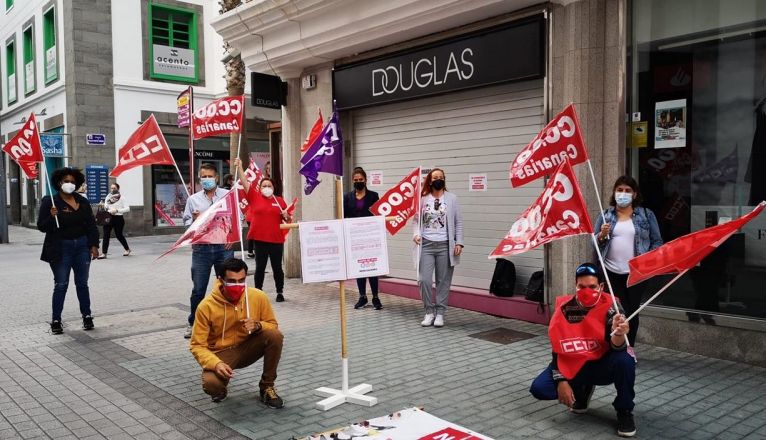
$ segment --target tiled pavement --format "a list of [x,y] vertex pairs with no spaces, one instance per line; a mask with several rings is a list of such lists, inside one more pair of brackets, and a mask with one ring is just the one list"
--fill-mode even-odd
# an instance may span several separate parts
[[[370,383],[380,403],[372,408],[344,405],[324,413],[314,409],[313,389],[322,386],[340,387],[337,287],[329,285],[301,285],[298,279],[287,281],[287,302],[274,305],[286,341],[279,372],[278,389],[287,402],[284,410],[267,410],[255,397],[261,364],[236,372],[227,401],[214,405],[200,389],[200,371],[181,336],[190,293],[189,251],[183,250],[156,261],[173,237],[146,237],[129,239],[136,255],[93,262],[91,283],[96,329],[91,332],[80,331],[73,284],[65,310],[66,334],[57,337],[47,333],[52,282],[48,267],[38,260],[42,234],[12,226],[10,245],[0,245],[1,289],[0,323],[0,438],[84,438],[135,439],[234,438],[285,439],[343,425],[411,406],[422,406],[435,415],[499,439],[530,438],[597,439],[614,438],[613,389],[598,387],[587,415],[576,417],[554,402],[537,402],[527,391],[530,382],[550,359],[545,327],[451,308],[445,329],[420,328],[421,311],[416,301],[383,295],[384,311],[348,309],[351,384]],[[639,344],[636,413],[639,439],[766,439],[766,369]],[[505,345],[468,336],[501,327],[526,332],[535,337]],[[355,294],[349,291],[349,306]]]

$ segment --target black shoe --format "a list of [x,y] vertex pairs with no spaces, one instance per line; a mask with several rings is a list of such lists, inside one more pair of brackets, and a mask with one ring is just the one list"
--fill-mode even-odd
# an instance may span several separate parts
[[274,387],[268,387],[260,391],[260,399],[267,407],[277,409],[282,408],[284,405],[283,399],[277,394]]
[[227,398],[227,392],[224,392],[223,394],[215,396],[212,396],[212,402],[217,403],[219,403],[223,401]]
[[375,310],[381,310],[383,307],[381,302],[379,298],[377,296],[372,298],[372,303]]
[[587,412],[590,401],[595,388],[595,386],[590,386],[582,396],[575,394],[575,402],[571,408],[571,412],[578,414],[583,414]]
[[365,307],[368,302],[368,300],[366,296],[360,296],[358,301],[354,306],[355,309],[361,309]]
[[618,411],[617,414],[618,421],[617,426],[617,435],[621,437],[633,437],[636,433],[636,427],[632,413],[633,412],[627,411]]
[[63,327],[61,322],[57,320],[55,320],[50,323],[51,331],[52,334],[62,334],[63,332]]
[[284,297],[282,293],[277,293],[276,298],[276,302],[283,302],[285,301]]
[[87,316],[83,316],[83,330],[92,330],[94,327],[93,319],[91,315],[85,315]]

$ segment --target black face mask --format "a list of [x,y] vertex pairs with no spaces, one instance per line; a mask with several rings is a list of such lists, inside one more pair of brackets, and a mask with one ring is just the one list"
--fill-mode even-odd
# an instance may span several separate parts
[[365,182],[354,182],[353,185],[355,189],[355,190],[359,191],[363,190],[366,186]]
[[432,188],[436,190],[443,190],[445,187],[445,181],[441,179],[437,179],[439,180],[433,180],[431,183]]

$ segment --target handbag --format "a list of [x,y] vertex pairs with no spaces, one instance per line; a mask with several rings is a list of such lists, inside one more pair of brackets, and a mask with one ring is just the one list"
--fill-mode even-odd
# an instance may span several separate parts
[[110,225],[111,223],[112,215],[101,206],[99,206],[95,218],[97,225],[101,226]]

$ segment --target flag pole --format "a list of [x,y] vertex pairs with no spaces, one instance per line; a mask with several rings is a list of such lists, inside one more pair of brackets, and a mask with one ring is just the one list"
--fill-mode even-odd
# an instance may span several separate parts
[[[680,272],[672,279],[659,290],[643,304],[634,312],[630,316],[626,318],[626,321],[630,321],[634,317],[647,306],[662,293],[673,284],[690,269],[685,269]],[[613,331],[610,336],[615,335]]]
[[183,186],[184,187],[187,194],[187,198],[191,196],[191,194],[188,187],[187,187],[176,161],[174,157],[173,159],[175,168],[176,168],[178,174]]
[[[241,219],[239,196],[239,192],[236,186],[237,179],[239,172],[239,166],[235,167],[234,179],[234,185],[230,191],[235,191],[235,202],[236,206],[234,210],[239,230],[239,239],[241,255],[243,261],[245,257],[243,234],[243,227]],[[247,314],[247,318],[250,318],[249,296],[248,294],[247,277],[245,277],[245,297]],[[242,132],[240,130],[237,148],[237,160],[239,160],[240,154]]]
[[[193,126],[194,109],[193,92],[193,87],[189,86],[188,90],[189,90],[189,134],[188,138],[189,148],[189,167],[190,185],[194,186],[195,178],[194,180],[195,165],[194,161],[195,157],[194,147]],[[192,192],[194,192],[192,187]]]
[[[53,201],[53,193],[51,183],[47,172],[47,168],[45,164],[45,161],[43,160],[41,168],[42,168],[43,176],[44,179],[47,184],[49,196],[51,197],[51,200],[52,206],[56,206],[55,205]],[[57,228],[60,228],[59,220],[56,214],[54,217],[56,224]]]
[[421,210],[422,202],[422,164],[418,168],[418,205],[416,210],[418,229],[418,233],[421,242],[417,246],[416,275],[416,282],[420,280],[420,270],[419,272],[422,247],[422,226],[421,222],[422,214]]

